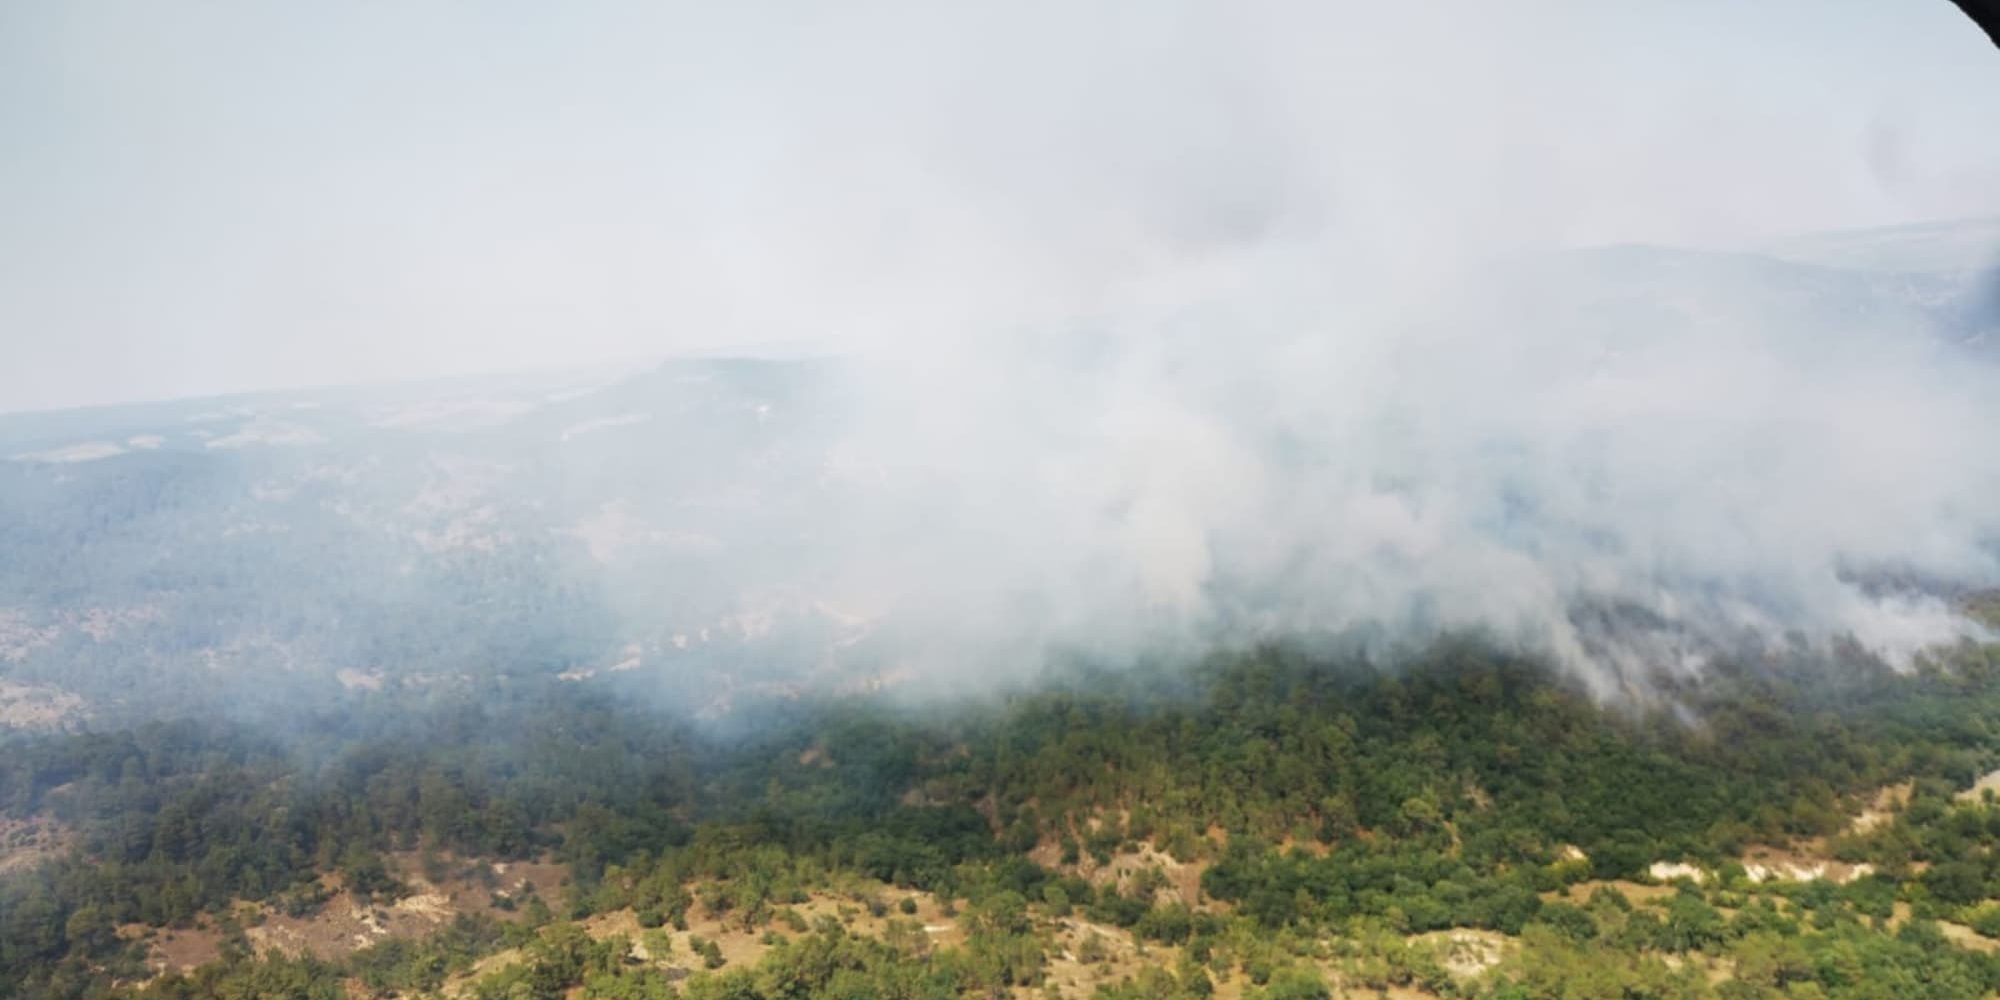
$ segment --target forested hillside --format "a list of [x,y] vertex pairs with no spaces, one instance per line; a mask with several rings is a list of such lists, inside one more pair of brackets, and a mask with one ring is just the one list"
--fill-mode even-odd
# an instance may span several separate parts
[[[0,990],[20,996],[559,996],[727,998],[1041,996],[1288,998],[1385,990],[1446,996],[1980,996],[1999,988],[2000,806],[1962,791],[2000,764],[2000,648],[1942,650],[1909,676],[1868,661],[1743,664],[1660,690],[1653,703],[1602,705],[1549,669],[1464,640],[1392,667],[1275,646],[1158,672],[1059,671],[1012,694],[922,710],[872,696],[745,705],[726,727],[637,708],[573,684],[497,685],[420,704],[329,710],[289,733],[182,721],[109,732],[15,738],[0,761],[0,817],[43,821],[42,860],[0,874]],[[310,936],[353,911],[357,942]],[[508,889],[507,865],[549,876]]]

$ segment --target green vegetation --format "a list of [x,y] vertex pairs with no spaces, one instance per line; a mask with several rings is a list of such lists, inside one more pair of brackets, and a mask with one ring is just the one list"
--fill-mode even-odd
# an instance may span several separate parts
[[[1978,945],[2000,931],[2000,804],[1953,796],[2000,762],[2000,651],[1967,647],[1904,677],[1859,660],[1715,668],[1697,684],[1663,685],[1651,701],[1607,709],[1539,666],[1452,641],[1391,672],[1274,647],[1162,674],[1078,672],[981,706],[923,713],[864,698],[767,705],[723,733],[561,685],[494,687],[395,711],[329,713],[284,735],[188,722],[14,741],[0,758],[0,816],[50,815],[74,836],[67,857],[0,878],[0,997],[417,995],[453,986],[472,997],[685,997],[691,1000],[1055,996],[1083,968],[1104,1000],[1229,997],[1295,1000],[1397,986],[1448,996],[1984,996],[2000,988],[2000,959]],[[327,872],[357,899],[386,905],[411,890],[394,851],[499,859],[547,856],[568,866],[568,887],[491,916],[461,916],[427,939],[387,938],[337,961],[253,954],[232,907],[250,899],[295,916],[328,904]],[[1811,840],[1875,872],[1848,882],[1753,883],[1738,860],[1749,847]],[[154,978],[128,926],[183,927],[223,927],[220,958],[191,975]],[[1609,886],[1660,861],[1687,860],[1715,875],[1642,900]],[[1894,820],[1864,834],[1843,831],[1877,788],[1913,777],[1914,795]],[[628,910],[636,933],[593,934],[582,921]],[[716,934],[758,943],[755,961],[726,958]],[[473,975],[477,959],[507,947],[519,956]],[[945,920],[959,937],[933,942],[924,920]],[[845,892],[840,914],[803,908]]]

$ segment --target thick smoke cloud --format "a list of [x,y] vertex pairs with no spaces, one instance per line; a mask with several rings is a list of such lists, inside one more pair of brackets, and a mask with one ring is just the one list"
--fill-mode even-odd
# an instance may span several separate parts
[[[1102,330],[1025,348],[1019,337],[955,346],[949,360],[869,386],[870,421],[849,444],[936,488],[927,517],[899,516],[855,556],[909,586],[897,604],[963,651],[1048,641],[1124,652],[1163,643],[1375,628],[1406,640],[1475,626],[1566,661],[1604,691],[1641,684],[1652,670],[1698,667],[1702,655],[1848,638],[1899,664],[1924,647],[1978,632],[1935,591],[1883,585],[1886,579],[1994,583],[2000,468],[1989,438],[2000,422],[2000,372],[1944,344],[1918,315],[1847,317],[1835,306],[1772,305],[1761,282],[1791,278],[1784,270],[1741,288],[1661,283],[1653,275],[1718,262],[1640,249],[1511,272],[1486,294],[1436,289],[1426,298],[1386,299],[1365,282],[1254,280],[1160,316],[1114,309]],[[1245,273],[1308,272],[1272,266],[1260,249]],[[1634,290],[1606,271],[1627,268],[1646,276]]]
[[[1933,316],[1861,288],[1876,277],[1789,267],[1779,260],[1632,248],[1539,256],[1624,214],[1648,235],[1691,240],[1747,235],[1731,214],[1784,218],[1782,204],[1880,165],[1861,138],[1845,152],[1759,108],[1764,92],[1646,105],[1620,85],[1594,101],[1593,82],[1620,79],[1611,51],[1561,45],[1567,13],[1285,11],[1158,23],[981,51],[1048,58],[996,95],[999,65],[925,66],[914,79],[970,81],[969,90],[915,96],[923,158],[958,185],[881,245],[907,250],[908,308],[881,325],[901,332],[873,353],[861,425],[847,445],[925,497],[924,506],[833,531],[862,539],[853,561],[896,593],[897,618],[941,657],[1032,659],[1048,642],[1115,654],[1304,632],[1368,630],[1396,641],[1474,627],[1561,659],[1604,693],[1640,686],[1652,670],[1697,669],[1705,656],[1851,639],[1894,662],[1977,630],[1935,592],[1881,586],[1885,578],[1991,584],[2000,529],[2000,460],[1988,442],[2000,419],[1997,373],[1942,345]],[[868,201],[835,229],[881,233]]]
[[[1476,626],[1560,658],[1607,692],[1727,646],[1852,637],[1893,660],[1971,629],[1940,597],[1883,581],[1994,582],[2000,519],[2000,380],[1939,337],[1937,313],[1879,272],[1599,243],[1739,247],[1806,230],[2000,211],[2000,101],[2000,67],[1954,11],[1856,5],[1188,3],[859,4],[828,12],[743,4],[702,13],[643,5],[448,18],[408,8],[230,15],[225,33],[174,10],[111,29],[87,12],[18,14],[25,80],[0,113],[90,162],[1,167],[42,206],[21,214],[46,240],[1,244],[13,326],[127,332],[95,377],[193,371],[174,391],[273,381],[340,380],[777,341],[851,358],[831,472],[882,486],[872,501],[828,505],[808,526],[816,584],[885,618],[897,656],[955,679],[1067,645],[1119,656],[1302,632],[1369,630],[1394,641]],[[139,328],[187,357],[148,363]]]

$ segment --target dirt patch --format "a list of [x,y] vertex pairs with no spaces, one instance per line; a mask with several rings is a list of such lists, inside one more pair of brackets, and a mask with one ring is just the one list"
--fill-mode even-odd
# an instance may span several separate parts
[[627,936],[636,942],[643,931],[633,911],[627,908],[610,913],[593,915],[583,922],[582,927],[593,939],[601,940],[620,935]]
[[1892,823],[1897,813],[1908,804],[1914,789],[1914,784],[1911,780],[1879,789],[1868,805],[1850,821],[1847,831],[1853,834],[1866,834],[1886,827]]
[[1641,905],[1672,898],[1680,891],[1673,885],[1644,884],[1626,880],[1588,880],[1570,885],[1560,892],[1547,892],[1540,894],[1544,901],[1566,901],[1580,906],[1587,904],[1592,894],[1600,888],[1607,888],[1622,894],[1631,902]]
[[60,629],[52,626],[39,626],[34,623],[34,616],[19,609],[6,608],[0,610],[0,660],[19,662],[27,658],[33,651],[51,644],[60,634]]
[[1317,858],[1327,857],[1332,851],[1331,846],[1316,840],[1301,841],[1291,837],[1287,836],[1277,844],[1277,850],[1281,853],[1290,853],[1294,851],[1301,851]]
[[1435,1000],[1436,995],[1415,986],[1407,985],[1392,985],[1381,991],[1379,995],[1389,1000]]
[[0,874],[31,868],[61,855],[69,847],[70,831],[52,818],[39,816],[31,816],[24,819],[0,818]]
[[[1799,851],[1768,847],[1756,847],[1746,853],[1742,860],[1746,876],[1751,882],[1790,881],[1797,882],[1823,880],[1844,885],[1873,873],[1875,868],[1868,863],[1849,864],[1830,859],[1817,850]],[[1818,848],[1824,845],[1812,844],[1808,848]]]
[[432,887],[427,887],[430,891],[420,891],[396,901],[393,905],[394,910],[439,922],[449,920],[457,912],[452,905],[450,897]]
[[1983,936],[1970,927],[1956,923],[1939,921],[1938,925],[1943,936],[1957,946],[1971,950],[1989,954],[2000,952],[2000,941]]
[[1958,801],[1967,802],[1979,802],[1984,801],[1986,791],[1993,791],[1996,795],[2000,795],[2000,770],[1996,770],[1980,777],[1972,787],[1958,793],[1955,797]]
[[518,919],[518,905],[530,896],[538,896],[553,906],[559,901],[571,877],[566,866],[548,861],[503,862],[442,856],[440,877],[434,882],[423,876],[422,856],[415,852],[402,852],[388,856],[389,867],[422,897],[409,905],[419,911],[444,911],[450,914],[486,915],[501,919]]
[[1429,949],[1448,973],[1460,980],[1477,978],[1503,962],[1518,946],[1517,942],[1498,932],[1469,929],[1454,929],[1417,935],[1408,939],[1410,943]]
[[91,608],[65,616],[71,624],[97,642],[108,641],[121,631],[133,625],[165,622],[166,618],[164,611],[157,607],[141,605],[127,608]]
[[495,905],[496,900],[524,897],[531,890],[551,898],[566,874],[558,865],[527,863],[501,867],[511,869],[506,877],[492,871],[495,864],[478,860],[447,862],[449,872],[435,884],[418,873],[414,854],[390,856],[388,867],[411,891],[395,900],[367,903],[340,888],[336,877],[322,878],[322,885],[336,894],[314,913],[294,918],[262,904],[243,904],[238,914],[257,953],[279,952],[293,956],[311,955],[323,959],[335,960],[388,938],[421,938],[436,932],[460,915],[485,915],[504,920],[520,918],[520,913]]
[[[535,894],[554,902],[569,877],[565,866],[543,862],[491,862],[475,859],[446,859],[440,881],[432,882],[422,875],[417,853],[394,854],[385,859],[389,870],[412,891],[399,899],[368,904],[346,891],[336,873],[321,877],[320,884],[331,897],[313,913],[292,917],[264,903],[238,902],[233,912],[254,952],[337,960],[388,938],[422,938],[436,932],[460,915],[483,915],[502,920],[522,919],[518,905],[510,909],[503,904]],[[222,934],[204,917],[194,930],[152,930],[149,950],[155,970],[188,969],[219,958]],[[138,926],[132,935],[144,938],[149,930]]]
[[1662,953],[1655,956],[1667,967],[1677,971],[1692,967],[1700,970],[1710,985],[1714,986],[1735,978],[1735,961],[1726,957],[1713,957],[1696,954],[1682,955]]
[[259,954],[277,952],[293,956],[309,955],[334,961],[390,937],[416,938],[428,935],[450,919],[424,915],[386,905],[367,905],[345,892],[324,904],[317,913],[301,918],[272,912],[258,903],[243,907],[246,935]]
[[1493,805],[1493,800],[1490,794],[1486,790],[1471,782],[1467,782],[1463,788],[1463,793],[1467,799],[1477,811],[1486,811],[1491,809]]
[[[1830,838],[1822,836],[1803,840],[1787,846],[1758,845],[1747,850],[1739,860],[1749,881],[1756,883],[1779,881],[1805,882],[1821,880],[1845,884],[1874,873],[1874,866],[1865,863],[1847,864],[1832,857]],[[1906,781],[1877,789],[1863,809],[1851,818],[1843,831],[1844,835],[1861,836],[1887,828],[1909,801],[1914,789],[1914,782]]]
[[1055,840],[1044,840],[1030,852],[1029,858],[1041,866],[1060,873],[1082,878],[1097,886],[1114,885],[1122,892],[1126,891],[1148,870],[1157,869],[1167,882],[1155,894],[1155,901],[1161,903],[1178,903],[1193,908],[1202,903],[1201,878],[1208,865],[1206,861],[1181,862],[1149,843],[1141,843],[1136,851],[1118,853],[1108,864],[1100,865],[1086,852],[1076,864],[1061,864],[1061,847]]
[[[1985,937],[1970,927],[1949,921],[1935,921],[1943,938],[1960,947],[1989,954],[2000,952],[2000,941]],[[1908,903],[1899,901],[1894,903],[1887,925],[1892,931],[1912,918],[1912,909]]]
[[494,953],[479,960],[467,971],[445,983],[441,991],[442,996],[457,997],[462,995],[481,979],[522,961],[525,954],[518,948],[509,948]]
[[1168,946],[1144,944],[1124,929],[1079,918],[1062,918],[1055,921],[1044,982],[1058,988],[1065,997],[1089,997],[1101,986],[1111,986],[1149,966],[1165,966],[1171,968],[1178,958],[1178,949]]
[[[810,894],[806,903],[791,907],[809,922],[824,916],[833,916],[854,932],[868,936],[880,937],[886,933],[892,920],[912,922],[922,929],[934,946],[956,945],[964,939],[956,914],[946,915],[941,901],[926,892],[905,890],[872,880],[858,881],[839,892]],[[886,907],[882,916],[874,916],[869,906],[870,901],[879,901]],[[916,911],[905,915],[899,905],[905,898],[912,901]]]
[[84,701],[78,696],[51,686],[17,684],[0,680],[0,728],[35,729],[53,728],[86,714]]
[[204,918],[191,928],[161,930],[154,933],[148,945],[147,963],[156,973],[187,972],[218,957],[224,934]]
[[739,920],[728,919],[734,915],[726,914],[721,918],[707,917],[690,919],[688,931],[672,933],[671,965],[696,969],[703,967],[695,957],[694,937],[714,942],[725,963],[724,968],[747,968],[759,962],[771,947],[763,941],[766,927],[745,930]]
[[[708,914],[697,905],[688,913],[686,930],[664,927],[650,931],[641,927],[633,910],[626,909],[590,916],[579,925],[597,941],[622,935],[632,942],[631,958],[651,963],[671,976],[686,976],[705,968],[694,945],[695,938],[714,942],[726,969],[754,967],[772,949],[765,935],[799,936],[784,916],[787,910],[804,919],[808,927],[825,917],[838,921],[849,933],[872,938],[919,935],[931,947],[953,947],[964,943],[964,934],[956,916],[945,915],[942,902],[927,893],[906,891],[870,880],[856,880],[839,891],[814,892],[805,903],[774,908],[772,919],[746,930],[738,913]],[[510,949],[486,958],[447,985],[443,991],[446,996],[459,996],[479,979],[523,959],[519,949]],[[657,941],[663,935],[668,943],[662,954],[652,954],[646,941],[650,937]],[[913,900],[916,913],[904,914],[899,904],[905,898]],[[885,904],[882,916],[872,915],[870,901]]]

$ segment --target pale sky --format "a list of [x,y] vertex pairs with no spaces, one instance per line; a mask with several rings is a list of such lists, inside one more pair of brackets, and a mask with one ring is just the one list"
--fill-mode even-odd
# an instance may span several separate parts
[[1625,241],[1731,246],[1793,232],[2000,213],[2000,54],[1947,0],[1656,0],[1382,5],[1265,0],[957,3],[166,3],[15,0],[0,10],[0,411],[584,362],[767,342],[883,348],[968,323],[1034,321],[1105,308],[1123,288],[1176,278],[1213,249],[1299,239],[1424,261],[1445,254]]

